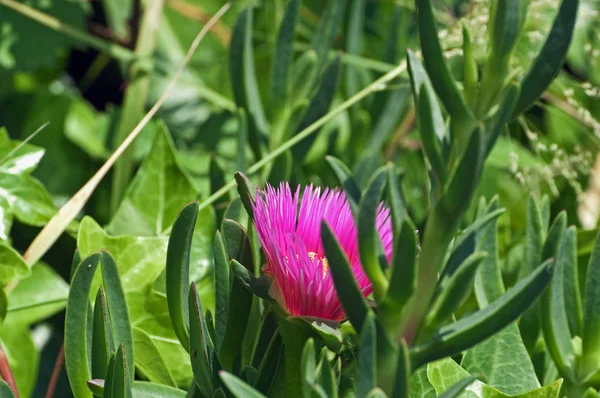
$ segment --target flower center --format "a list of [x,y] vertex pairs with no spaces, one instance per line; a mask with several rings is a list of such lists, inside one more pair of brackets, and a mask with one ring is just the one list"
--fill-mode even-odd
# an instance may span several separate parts
[[308,256],[314,263],[315,259],[320,260],[322,265],[323,271],[323,279],[326,276],[329,266],[327,258],[325,256],[321,257],[315,252],[310,251],[312,252],[308,252]]

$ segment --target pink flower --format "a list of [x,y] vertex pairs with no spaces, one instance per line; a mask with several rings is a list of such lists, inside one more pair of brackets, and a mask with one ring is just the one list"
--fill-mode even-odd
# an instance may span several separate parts
[[[273,279],[270,293],[289,314],[296,316],[313,317],[338,321],[345,319],[345,314],[336,293],[328,261],[325,255],[320,235],[322,220],[325,220],[334,232],[350,262],[357,284],[366,298],[372,291],[372,286],[364,271],[360,262],[357,241],[357,230],[350,206],[343,191],[326,189],[322,194],[320,188],[307,187],[304,191],[299,210],[300,186],[293,195],[288,184],[282,183],[278,190],[267,184],[266,190],[259,190],[253,207],[254,213],[254,223],[264,250],[267,262],[262,270]],[[391,258],[393,239],[390,211],[380,204],[376,225],[380,235],[388,262]]]

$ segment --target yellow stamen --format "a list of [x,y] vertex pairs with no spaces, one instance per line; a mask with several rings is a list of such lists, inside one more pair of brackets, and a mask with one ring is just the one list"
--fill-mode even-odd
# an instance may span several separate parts
[[[328,261],[326,257],[322,257],[318,259],[321,261],[321,262],[323,270],[323,277],[324,279],[326,275],[329,267]],[[316,258],[318,258],[319,257],[317,253],[312,251],[307,253],[310,259],[314,262]]]

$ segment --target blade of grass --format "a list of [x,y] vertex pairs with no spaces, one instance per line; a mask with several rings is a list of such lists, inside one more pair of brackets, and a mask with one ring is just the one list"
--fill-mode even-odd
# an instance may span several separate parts
[[[309,126],[299,132],[277,148],[269,153],[259,161],[255,163],[247,169],[247,174],[252,174],[256,172],[289,149],[320,129],[325,124],[347,109],[351,107],[373,93],[387,89],[387,84],[406,71],[406,62],[404,61],[393,69],[366,87],[334,109],[329,112]],[[227,184],[200,203],[199,211],[205,208],[227,193],[236,186],[236,182],[232,179]]]
[[61,208],[36,237],[24,254],[25,261],[29,264],[35,264],[48,250],[82,209],[87,201],[103,178],[108,172],[115,162],[135,139],[151,119],[158,111],[172,92],[183,71],[202,40],[213,25],[229,10],[231,3],[227,2],[200,31],[192,43],[182,63],[162,95],[148,112],[110,157],[89,181]]

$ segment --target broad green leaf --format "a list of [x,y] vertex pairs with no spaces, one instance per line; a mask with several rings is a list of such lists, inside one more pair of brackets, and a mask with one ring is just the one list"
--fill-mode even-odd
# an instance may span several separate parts
[[14,290],[10,292],[8,306],[8,319],[11,319],[20,324],[32,324],[47,318],[63,309],[66,305],[69,288],[67,283],[49,266],[40,262],[32,267],[30,276],[21,280]]
[[[149,379],[157,382],[164,386],[176,387],[177,385],[161,352],[156,345],[156,341],[151,338],[147,332],[135,326],[132,330],[134,346],[136,349],[136,370],[144,375]],[[133,391],[136,398],[138,392],[134,381]]]
[[65,340],[70,342],[65,347],[65,365],[73,393],[76,398],[83,397],[91,397],[86,382],[91,378],[86,333],[89,325],[87,324],[89,300],[92,281],[97,267],[100,263],[101,259],[101,253],[96,253],[84,258],[84,259],[77,268],[73,277],[67,305],[65,323]]
[[375,317],[373,313],[368,313],[363,326],[359,348],[356,373],[356,392],[357,396],[365,396],[371,390],[377,386],[377,349]]
[[536,389],[540,387],[533,365],[528,353],[523,344],[519,330],[516,324],[512,324],[501,331],[479,344],[471,348],[464,354],[461,364],[471,374],[478,375],[479,380],[496,389],[508,395],[514,395]]
[[589,262],[586,281],[586,286],[583,306],[584,312],[582,336],[583,348],[582,346],[581,373],[586,376],[597,370],[600,365],[600,290],[597,288],[600,283],[600,234],[597,239]]
[[4,173],[0,170],[0,203],[3,209],[6,213],[3,217],[4,225],[8,225],[4,229],[3,234],[7,237],[10,227],[10,221],[13,215],[20,221],[26,224],[36,226],[43,226],[55,214],[56,210],[48,193],[42,184],[32,177],[24,175]]
[[411,398],[437,398],[435,387],[431,383],[428,378],[428,366],[423,366],[418,369],[412,374],[410,383],[411,387]]
[[[0,54],[0,65],[3,69],[32,70],[44,67],[51,67],[56,64],[60,56],[75,41],[69,36],[45,26],[3,5],[0,14],[0,26],[3,26],[3,45]],[[84,29],[87,5],[74,1],[47,1],[35,0],[35,1],[24,3],[44,13],[57,18],[61,22],[79,29]]]
[[107,22],[112,34],[119,40],[127,42],[130,38],[129,23],[133,11],[133,0],[127,0],[123,1],[119,0],[102,0],[103,8],[106,14]]
[[[457,397],[464,398],[505,398],[509,397],[520,398],[558,398],[563,379],[554,382],[544,387],[515,395],[507,395],[480,381],[476,380],[467,386],[465,390]],[[453,387],[457,383],[462,381],[466,378],[472,377],[468,372],[451,359],[447,358],[442,360],[431,363],[427,366],[427,376],[430,382],[434,387],[437,394],[441,394]]]
[[19,280],[28,277],[31,273],[30,267],[25,262],[20,254],[6,243],[0,242],[0,283],[4,283],[15,280]]
[[270,73],[270,83],[269,102],[272,108],[272,114],[275,119],[279,117],[281,110],[287,105],[291,86],[290,71],[293,55],[293,45],[296,34],[296,23],[298,19],[298,12],[300,5],[300,0],[291,0],[287,6],[284,16],[280,25]]
[[248,137],[255,156],[261,156],[269,130],[258,87],[252,38],[253,34],[253,11],[252,7],[246,7],[239,15],[233,31],[229,50],[230,56],[229,67],[234,97],[237,105],[245,110],[248,117]]
[[0,343],[6,355],[11,367],[19,393],[21,397],[29,397],[33,394],[38,376],[38,371],[40,359],[40,353],[34,342],[28,325],[14,322],[7,318],[0,327]]
[[110,234],[125,234],[141,236],[158,236],[165,235],[181,209],[188,202],[197,199],[198,195],[188,177],[180,166],[175,155],[175,149],[165,125],[161,125],[155,135],[151,150],[128,187],[124,198],[106,229]]
[[224,371],[220,371],[220,376],[223,382],[235,397],[240,398],[259,398],[266,397],[252,387],[233,375]]
[[359,288],[350,267],[349,261],[342,249],[331,228],[324,220],[321,226],[321,237],[325,253],[330,265],[330,269],[337,292],[338,296],[347,316],[355,330],[362,330],[365,318],[370,309]]
[[11,140],[5,127],[0,127],[0,171],[4,173],[18,175],[24,175],[28,176],[37,166],[44,155],[45,151],[44,149],[27,143],[23,144],[22,142],[15,140]]
[[486,307],[447,326],[440,328],[429,342],[420,344],[410,349],[414,368],[423,364],[464,350],[482,341],[510,324],[532,305],[541,294],[552,277],[553,267],[553,260],[549,260],[537,268],[532,274],[518,283],[504,295]]
[[107,146],[111,127],[117,115],[116,112],[108,113],[104,114],[99,112],[89,103],[83,99],[74,99],[71,103],[65,118],[64,133],[67,138],[79,147],[93,158],[106,159],[110,154],[109,150]]
[[456,397],[464,391],[475,379],[476,378],[472,376],[464,379],[456,383],[439,396],[441,398],[454,398]]
[[559,71],[562,66],[564,59],[569,47],[573,33],[579,4],[579,0],[562,0],[559,10],[550,32],[546,40],[542,49],[535,59],[534,63],[525,76],[521,81],[521,90],[519,99],[512,114],[515,117],[522,113],[530,107],[548,87]]
[[373,287],[373,291],[376,302],[381,303],[383,300],[388,287],[388,282],[386,277],[380,264],[381,242],[381,238],[377,229],[377,217],[382,196],[387,180],[387,172],[386,168],[380,168],[371,179],[365,192],[360,201],[357,228],[360,238],[358,244],[361,263],[366,274],[371,282]]
[[198,210],[199,206],[198,202],[192,202],[184,207],[179,214],[173,225],[167,250],[166,271],[166,285],[167,301],[169,308],[169,312],[173,328],[184,348],[188,349],[189,340],[188,331],[188,317],[187,295],[189,291],[189,272],[190,256],[194,231],[198,216]]

